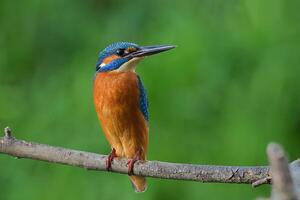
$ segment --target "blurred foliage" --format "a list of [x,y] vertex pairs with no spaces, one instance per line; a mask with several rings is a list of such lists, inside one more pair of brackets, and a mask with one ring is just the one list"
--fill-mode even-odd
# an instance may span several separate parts
[[[17,1],[1,0],[0,8],[0,128],[10,125],[18,138],[59,146],[101,153],[108,153],[110,148],[103,135],[94,110],[92,99],[92,82],[98,52],[110,43],[118,41],[131,41],[142,45],[159,44],[177,44],[177,49],[147,59],[140,64],[138,71],[147,89],[150,102],[150,146],[148,159],[177,162],[228,165],[267,165],[265,149],[268,142],[275,141],[281,143],[289,154],[290,159],[295,159],[299,156],[300,126],[300,65],[300,1],[294,0],[200,0],[182,1],[178,0],[124,1],[119,0],[103,1],[92,0],[82,1],[61,0],[43,1],[37,0]],[[51,164],[29,160],[16,160],[1,154],[0,159],[0,200],[41,199],[47,200],[60,199],[140,199],[241,199],[253,199],[258,196],[267,196],[270,188],[265,186],[255,189],[248,185],[206,184],[191,182],[148,179],[149,185],[148,192],[141,194],[134,193],[127,177],[123,175],[86,171],[72,167]]]

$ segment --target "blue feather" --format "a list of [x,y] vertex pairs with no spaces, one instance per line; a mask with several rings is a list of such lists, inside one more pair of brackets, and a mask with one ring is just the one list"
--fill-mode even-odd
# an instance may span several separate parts
[[138,85],[140,94],[139,95],[140,110],[142,113],[147,122],[149,121],[148,106],[148,101],[146,91],[139,76],[137,76],[138,78]]
[[105,66],[100,68],[99,66],[96,68],[97,72],[101,72],[112,71],[119,68],[121,65],[129,61],[131,59],[127,58],[121,58],[114,60]]

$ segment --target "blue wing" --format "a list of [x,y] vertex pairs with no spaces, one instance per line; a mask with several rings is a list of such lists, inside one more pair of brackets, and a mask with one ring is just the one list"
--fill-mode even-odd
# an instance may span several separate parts
[[140,94],[139,95],[140,110],[143,114],[144,118],[148,121],[149,120],[148,109],[148,103],[146,91],[139,76],[138,77],[138,85]]

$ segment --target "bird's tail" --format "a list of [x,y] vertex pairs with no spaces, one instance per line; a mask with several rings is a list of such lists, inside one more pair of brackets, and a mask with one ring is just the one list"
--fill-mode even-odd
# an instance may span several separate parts
[[139,192],[137,193],[143,192],[147,190],[147,187],[146,178],[141,176],[130,176],[130,178],[132,185],[136,192]]

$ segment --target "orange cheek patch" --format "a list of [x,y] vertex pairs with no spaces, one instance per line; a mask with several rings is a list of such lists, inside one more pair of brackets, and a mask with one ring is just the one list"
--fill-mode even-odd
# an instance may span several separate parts
[[136,51],[136,48],[134,47],[130,47],[126,50],[130,53]]
[[120,58],[120,57],[116,55],[111,55],[113,56],[110,56],[104,59],[102,63],[105,64],[107,64],[111,62],[116,59]]

